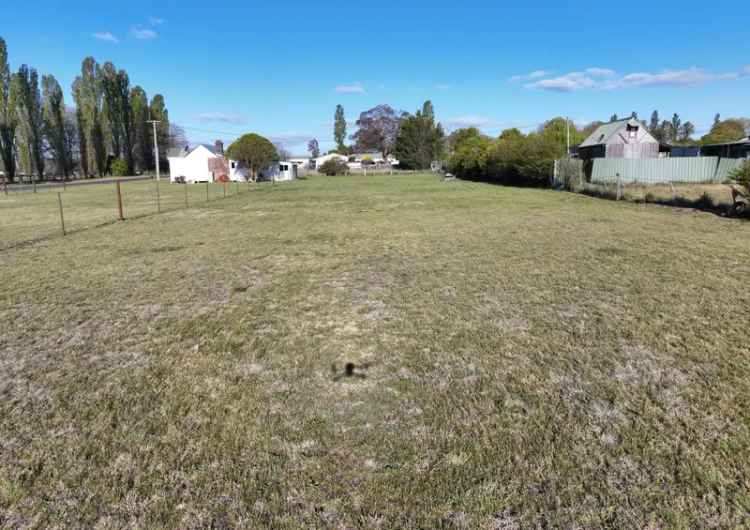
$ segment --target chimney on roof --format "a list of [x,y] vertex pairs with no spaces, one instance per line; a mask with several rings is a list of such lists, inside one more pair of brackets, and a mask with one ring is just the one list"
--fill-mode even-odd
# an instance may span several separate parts
[[224,154],[224,146],[222,141],[220,140],[216,140],[214,144],[214,150],[216,155],[219,156],[223,156]]

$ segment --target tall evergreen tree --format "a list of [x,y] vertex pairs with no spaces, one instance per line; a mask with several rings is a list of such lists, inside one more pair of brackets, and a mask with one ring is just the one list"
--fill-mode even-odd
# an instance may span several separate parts
[[98,71],[99,84],[102,94],[102,104],[100,117],[102,131],[104,135],[106,148],[109,154],[120,157],[122,152],[122,133],[123,127],[122,120],[121,103],[116,69],[113,63],[108,61],[101,65]]
[[394,153],[402,166],[413,169],[425,169],[430,168],[432,162],[440,159],[443,147],[444,133],[441,125],[435,123],[433,106],[429,100],[423,104],[422,109],[417,111],[415,115],[405,117],[401,123],[396,139]]
[[650,130],[653,134],[659,127],[659,114],[657,110],[654,110],[651,116],[649,127]]
[[43,124],[41,98],[39,87],[38,72],[34,69],[22,64],[17,73],[11,77],[11,91],[14,95],[15,108],[18,121],[17,135],[22,145],[26,165],[29,173],[36,174],[39,179],[43,181],[45,168],[43,152]]
[[671,121],[663,120],[660,126],[660,133],[661,137],[660,141],[666,143],[672,143],[675,139],[675,132]]
[[131,119],[131,129],[133,138],[135,165],[139,171],[144,172],[154,167],[153,154],[153,140],[151,137],[151,126],[148,122],[149,118],[149,105],[146,93],[143,88],[139,86],[135,86],[130,93]]
[[13,103],[10,97],[10,85],[11,75],[8,61],[7,48],[5,41],[0,36],[0,162],[7,178],[11,183],[14,179],[16,166],[15,161],[15,147],[14,143],[17,120]]
[[78,159],[81,169],[81,173],[86,177],[90,176],[89,165],[88,146],[86,121],[83,114],[83,100],[84,98],[83,83],[80,77],[74,81],[72,89],[74,99],[76,106],[75,114],[78,142]]
[[[170,127],[168,113],[163,96],[157,93],[152,99],[149,107],[150,113],[150,119],[160,121],[157,125],[157,137],[159,149],[159,154],[160,164],[162,168],[166,168],[167,157],[166,159],[167,149],[170,144]],[[153,140],[153,132],[152,134],[152,142]]]
[[690,142],[691,138],[695,131],[695,126],[689,121],[687,121],[681,125],[679,133],[679,140],[683,142]]
[[609,121],[612,122],[618,121],[618,116],[617,114],[613,114],[610,119]]
[[86,162],[81,162],[85,174],[89,175],[95,171],[98,175],[102,176],[106,173],[107,153],[102,122],[103,93],[101,80],[100,67],[93,57],[87,57],[82,61],[81,75],[76,78],[73,88],[79,112],[79,124],[81,141],[85,141],[85,147],[81,149],[82,157],[85,152]]
[[72,154],[70,150],[70,145],[66,138],[67,134],[65,123],[65,107],[63,91],[54,76],[45,74],[42,78],[42,111],[44,126],[44,133],[55,161],[57,174],[67,178],[71,169],[71,162]]
[[122,125],[121,137],[122,143],[122,150],[120,156],[125,160],[128,174],[133,174],[135,164],[134,155],[135,132],[133,127],[132,112],[132,107],[130,99],[130,84],[128,75],[126,71],[121,69],[117,75],[117,95],[119,102],[119,109],[120,115],[119,120]]
[[433,121],[435,117],[433,103],[429,100],[424,102],[422,109],[422,117],[426,118]]
[[346,136],[347,126],[345,118],[343,105],[338,104],[336,108],[334,120],[334,139],[339,150],[343,150],[345,146],[344,143]]
[[681,128],[681,120],[678,114],[674,112],[671,122],[671,129],[673,140],[679,140],[679,135]]

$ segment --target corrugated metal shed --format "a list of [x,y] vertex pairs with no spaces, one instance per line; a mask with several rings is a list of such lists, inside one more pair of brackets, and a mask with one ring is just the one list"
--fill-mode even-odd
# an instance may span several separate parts
[[729,171],[738,166],[743,161],[735,159],[720,159],[716,157],[695,157],[693,158],[632,159],[594,159],[593,164],[591,182],[598,183],[617,183],[619,173],[622,184],[638,183],[655,184],[673,182],[698,183],[723,182],[727,180]]
[[635,118],[629,118],[612,122],[606,123],[600,126],[580,144],[579,148],[591,147],[591,146],[607,144],[609,139],[613,136],[624,126],[629,124],[635,126],[642,126]]

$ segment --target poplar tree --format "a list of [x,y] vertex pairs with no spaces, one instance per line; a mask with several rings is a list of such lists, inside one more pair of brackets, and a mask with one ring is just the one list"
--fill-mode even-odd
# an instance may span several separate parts
[[130,86],[129,77],[126,71],[122,69],[117,73],[117,97],[119,101],[119,110],[120,114],[119,119],[122,128],[121,132],[122,138],[122,150],[121,155],[124,159],[126,163],[128,174],[133,174],[135,165],[134,158],[134,141],[135,143],[132,115],[132,107],[130,99]]
[[86,162],[81,165],[87,175],[95,171],[101,176],[105,175],[107,157],[102,126],[102,117],[103,95],[100,70],[99,66],[93,57],[87,57],[82,61],[81,75],[76,78],[73,88],[79,113],[78,119],[80,136],[85,145],[81,150],[83,158],[85,152]]
[[142,172],[148,170],[153,167],[153,153],[152,151],[153,141],[151,137],[151,126],[148,122],[149,118],[149,105],[146,93],[143,88],[139,86],[135,86],[130,93],[131,119],[131,128],[133,140],[135,164],[138,170]]
[[10,183],[15,179],[15,150],[14,146],[15,132],[17,122],[15,110],[10,99],[10,83],[11,77],[8,60],[6,43],[0,36],[0,162],[7,178]]
[[[162,167],[166,167],[166,153],[170,143],[170,127],[167,108],[166,108],[163,96],[157,93],[152,99],[149,107],[150,115],[150,119],[160,121],[157,125],[157,137],[159,148],[159,153],[160,163]],[[151,139],[153,143],[153,133],[151,133]]]
[[344,142],[346,138],[346,131],[347,127],[344,112],[343,106],[339,104],[336,108],[334,120],[334,139],[337,145],[337,149],[340,151],[344,149]]
[[71,166],[72,155],[66,135],[64,94],[59,84],[53,75],[43,75],[42,80],[42,112],[44,127],[44,133],[56,163],[58,173],[67,179]]
[[18,122],[17,136],[22,145],[25,162],[29,173],[37,175],[41,181],[44,177],[43,136],[43,124],[38,75],[36,70],[23,64],[17,73],[11,77],[11,98],[15,104],[15,109]]

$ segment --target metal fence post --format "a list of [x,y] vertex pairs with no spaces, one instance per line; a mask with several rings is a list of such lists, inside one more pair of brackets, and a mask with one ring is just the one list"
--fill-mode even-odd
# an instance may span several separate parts
[[159,179],[157,179],[156,182],[156,191],[157,209],[157,213],[161,213],[160,196],[159,183]]
[[37,194],[37,182],[35,177],[33,175],[32,177],[33,189],[33,193]]
[[66,232],[63,211],[63,206],[62,201],[61,194],[59,191],[57,194],[58,198],[58,202],[59,208],[60,218],[62,234],[64,237],[66,234]]

